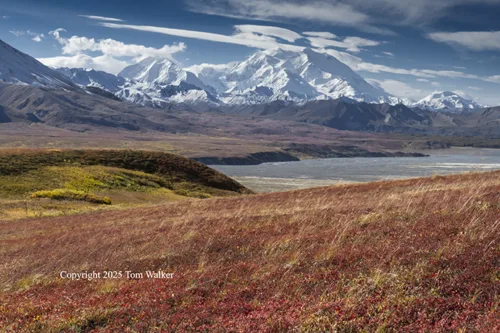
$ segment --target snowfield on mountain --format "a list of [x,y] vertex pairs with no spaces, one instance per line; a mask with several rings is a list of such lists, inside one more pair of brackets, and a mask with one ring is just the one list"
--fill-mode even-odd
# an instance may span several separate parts
[[458,95],[457,93],[448,91],[442,92],[436,92],[424,98],[415,104],[411,106],[429,110],[434,111],[443,111],[459,113],[465,111],[474,111],[482,108],[483,107],[473,100],[467,99]]
[[346,65],[332,56],[309,49],[300,52],[278,49],[258,51],[244,61],[225,64],[206,64],[196,65],[182,69],[179,65],[167,59],[149,57],[125,68],[117,75],[86,68],[59,68],[55,70],[45,66],[35,59],[0,41],[0,80],[7,83],[31,85],[55,89],[66,89],[73,90],[79,87],[95,87],[108,91],[123,100],[149,107],[164,108],[172,104],[203,105],[214,107],[228,105],[252,105],[283,101],[299,104],[317,100],[333,100],[341,98],[355,102],[364,102],[372,104],[403,104],[409,107],[433,111],[442,111],[456,113],[475,111],[483,107],[476,102],[463,97],[454,92],[436,92],[417,102],[388,94],[376,81],[366,80]]

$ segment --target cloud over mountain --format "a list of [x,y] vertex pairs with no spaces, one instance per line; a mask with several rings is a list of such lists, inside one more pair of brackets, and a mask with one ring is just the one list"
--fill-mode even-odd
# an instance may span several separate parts
[[496,51],[500,50],[500,31],[462,31],[460,32],[437,32],[428,34],[427,37],[435,41],[446,43],[452,45],[456,45],[464,47],[474,51],[487,51],[491,50]]
[[[156,57],[169,59],[175,62],[173,55],[186,49],[185,43],[179,43],[171,45],[165,45],[160,48],[156,48],[135,44],[128,44],[108,38],[99,40],[81,36],[73,36],[68,38],[61,36],[67,30],[60,28],[49,33],[62,47],[62,56],[39,58],[38,60],[46,65],[57,68],[61,67],[78,68],[91,68],[116,74],[133,62],[149,57]],[[93,52],[102,53],[98,56],[91,56],[85,52]]]

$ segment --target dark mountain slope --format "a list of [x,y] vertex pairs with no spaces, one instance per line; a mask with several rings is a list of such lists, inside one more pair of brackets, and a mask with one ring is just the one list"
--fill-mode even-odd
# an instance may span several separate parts
[[342,130],[359,131],[441,134],[462,135],[477,135],[500,136],[500,107],[483,109],[473,113],[464,113],[460,114],[441,112],[435,112],[407,107],[401,104],[393,106],[388,104],[377,104],[359,103],[345,99],[327,100],[313,101],[301,104],[278,102],[261,105],[252,105],[241,107],[223,109],[227,113],[235,113],[246,116],[311,123]]
[[[51,126],[75,130],[86,130],[92,127],[103,127],[120,128],[130,130],[155,130],[169,132],[177,132],[188,131],[193,125],[180,119],[167,110],[156,110],[109,98],[102,95],[81,90],[75,91],[55,90],[24,85],[18,85],[0,84],[0,104],[8,108],[11,121],[22,119],[46,124]],[[12,118],[13,110],[15,110],[16,117]]]

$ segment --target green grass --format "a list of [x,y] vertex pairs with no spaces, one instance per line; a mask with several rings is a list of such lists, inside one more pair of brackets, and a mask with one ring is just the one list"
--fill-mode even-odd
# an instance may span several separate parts
[[16,151],[10,150],[0,153],[0,175],[18,175],[33,170],[37,170],[43,167],[52,166],[93,166],[97,165],[143,172],[160,176],[174,183],[186,182],[224,191],[243,193],[250,193],[245,187],[224,175],[202,164],[186,158],[172,154],[146,151],[118,150],[36,150],[22,150]]
[[32,193],[31,198],[35,199],[40,198],[46,198],[54,200],[68,200],[85,201],[90,203],[111,205],[111,199],[108,197],[103,197],[81,191],[72,190],[66,189],[57,189],[55,190],[51,190],[39,191]]
[[115,151],[93,150],[81,151],[22,150],[0,152],[0,219],[13,219],[36,216],[57,215],[65,215],[93,210],[98,206],[105,204],[120,208],[192,198],[209,198],[215,196],[227,196],[250,192],[238,183],[212,169],[201,164],[175,155],[160,153],[136,151]]
[[0,196],[12,198],[21,198],[26,196],[34,191],[56,189],[62,188],[70,190],[89,192],[103,191],[117,189],[125,189],[129,191],[144,192],[150,191],[161,188],[174,189],[173,184],[166,179],[159,176],[149,174],[142,172],[110,167],[96,166],[63,166],[59,167],[42,167],[36,170],[31,170],[22,174],[0,176]]

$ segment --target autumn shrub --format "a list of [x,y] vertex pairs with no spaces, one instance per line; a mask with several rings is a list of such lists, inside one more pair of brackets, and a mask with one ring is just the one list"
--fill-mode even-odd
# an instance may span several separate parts
[[[8,332],[70,332],[79,331],[102,332],[396,332],[498,332],[500,325],[499,243],[500,231],[500,175],[499,171],[428,178],[325,187],[287,192],[202,200],[187,200],[164,205],[78,215],[0,222],[0,327]],[[124,271],[141,272],[161,270],[175,274],[172,279],[69,280],[60,278],[60,272],[105,271]]]
[[70,200],[85,201],[90,203],[99,204],[111,205],[111,198],[107,197],[98,196],[93,194],[80,191],[65,189],[57,189],[53,190],[38,191],[31,194],[31,198],[35,199],[38,198],[46,198],[54,200]]

